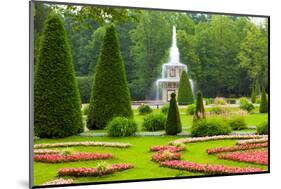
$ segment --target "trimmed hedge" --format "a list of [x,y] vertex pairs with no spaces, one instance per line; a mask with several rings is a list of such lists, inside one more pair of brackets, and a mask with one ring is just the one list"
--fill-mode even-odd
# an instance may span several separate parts
[[187,106],[187,114],[190,115],[194,115],[196,108],[195,104],[191,104]]
[[176,135],[176,134],[181,132],[182,131],[182,127],[180,117],[178,108],[176,100],[176,94],[172,92],[171,97],[169,108],[167,119],[165,127],[166,134],[169,135]]
[[263,122],[265,123],[261,123],[261,124],[257,126],[257,134],[261,134],[260,135],[264,134],[268,134],[268,122]]
[[78,134],[83,131],[81,104],[78,87],[75,75],[74,67],[72,63],[71,52],[66,33],[63,26],[63,23],[59,16],[54,13],[52,13],[47,19],[44,25],[44,31],[41,41],[38,60],[36,64],[35,71],[34,98],[34,117],[35,135],[41,138],[60,138]]
[[116,35],[115,27],[111,25],[106,28],[106,32],[100,54],[98,63],[97,63],[92,92],[87,123],[87,126],[90,130],[95,129],[101,129],[105,127],[107,123],[115,117],[122,117],[133,118],[133,113],[131,107],[131,102],[130,93],[127,82],[126,77],[125,69],[120,50],[118,39]]
[[137,130],[137,126],[136,122],[132,119],[130,119],[123,117],[115,117],[109,122],[106,128],[109,136],[117,137],[124,136],[131,136],[135,134]]
[[194,102],[194,98],[192,92],[192,90],[189,78],[185,70],[181,74],[179,85],[178,94],[178,104],[180,105],[184,105],[193,104]]
[[148,131],[154,131],[163,130],[165,129],[166,117],[163,113],[151,113],[144,117],[144,122],[143,120],[142,126],[143,130]]
[[238,115],[236,116],[232,116],[228,117],[228,120],[227,121],[230,126],[233,130],[238,130],[247,129],[247,125],[244,117],[242,116],[238,116]]
[[77,80],[80,94],[81,100],[83,104],[91,102],[90,101],[91,90],[93,82],[93,78],[91,77],[84,76],[82,77],[77,77]]
[[139,114],[142,115],[148,114],[152,112],[153,112],[152,108],[148,105],[143,104],[139,106],[138,109]]
[[209,117],[205,119],[200,119],[196,121],[193,121],[193,124],[191,128],[191,135],[194,137],[213,136],[218,135],[226,135],[230,133],[231,132],[231,128],[223,118],[219,117]]

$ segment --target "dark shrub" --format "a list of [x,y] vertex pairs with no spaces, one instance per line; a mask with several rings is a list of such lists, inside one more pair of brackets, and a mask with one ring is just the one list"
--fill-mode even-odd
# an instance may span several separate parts
[[178,104],[180,105],[184,105],[193,104],[194,102],[194,98],[192,92],[192,90],[189,78],[186,72],[187,71],[183,71],[180,78],[178,93]]
[[35,71],[34,98],[34,118],[35,134],[41,138],[58,138],[65,137],[77,134],[83,131],[83,127],[81,109],[81,102],[73,65],[72,63],[71,52],[66,33],[64,29],[62,21],[58,15],[52,13],[45,22],[43,36],[41,41],[38,60],[36,64]]
[[104,128],[109,121],[114,117],[122,117],[133,118],[133,113],[131,107],[130,94],[129,89],[127,83],[124,64],[122,58],[120,51],[118,39],[116,35],[115,29],[113,25],[111,25],[106,28],[106,32],[101,50],[94,77],[94,81],[90,103],[87,125],[88,129],[100,129]]
[[144,121],[142,125],[143,129],[143,130],[150,131],[164,130],[165,129],[166,117],[163,113],[151,113],[144,117]]
[[169,109],[169,104],[166,104],[161,107],[161,112],[165,114],[167,114]]
[[263,122],[265,123],[261,123],[261,124],[257,126],[257,134],[268,134],[268,122]]
[[227,121],[230,126],[233,130],[239,130],[246,129],[247,127],[245,119],[243,116],[233,116],[229,117]]
[[268,102],[266,93],[264,89],[262,89],[262,93],[260,105],[259,112],[262,113],[267,113],[268,111]]
[[165,127],[166,133],[168,135],[176,135],[176,134],[181,132],[182,130],[181,122],[178,108],[176,100],[176,94],[172,92],[171,97],[169,108],[167,119]]
[[77,77],[77,80],[80,94],[81,100],[83,104],[88,103],[90,102],[90,98],[92,85],[93,81],[92,82],[92,77],[82,76],[84,77]]
[[109,136],[117,137],[124,136],[131,136],[135,134],[137,130],[137,125],[133,119],[129,119],[125,117],[115,117],[108,123],[106,128]]
[[196,102],[196,106],[194,118],[196,120],[203,118],[205,118],[205,113],[203,101],[203,97],[201,92],[199,91],[197,94]]
[[250,102],[249,102],[247,98],[243,97],[244,98],[240,98],[239,102],[240,104],[240,108],[249,112],[250,112],[254,109],[254,105]]
[[227,98],[227,100],[226,100],[228,104],[236,104],[236,99],[234,98]]
[[190,115],[194,115],[196,108],[195,104],[191,104],[187,106],[187,114]]
[[231,132],[231,128],[230,127],[225,121],[225,120],[219,117],[210,117],[205,119],[200,119],[196,121],[193,121],[193,124],[191,130],[191,135],[194,137],[213,136],[216,135],[226,135],[230,133]]
[[154,111],[152,109],[149,105],[145,105],[143,104],[139,106],[138,109],[139,114],[142,115],[148,114]]

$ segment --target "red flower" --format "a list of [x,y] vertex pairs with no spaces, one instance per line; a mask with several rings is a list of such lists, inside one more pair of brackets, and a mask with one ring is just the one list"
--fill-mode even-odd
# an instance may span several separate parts
[[167,150],[171,152],[177,152],[185,150],[185,149],[184,147],[180,147],[168,145],[166,146],[155,146],[151,147],[151,149],[149,150],[154,151],[162,151]]

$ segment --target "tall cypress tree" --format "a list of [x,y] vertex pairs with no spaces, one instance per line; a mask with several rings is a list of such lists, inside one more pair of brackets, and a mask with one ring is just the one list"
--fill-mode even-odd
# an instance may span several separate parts
[[255,87],[252,87],[251,96],[251,102],[254,103],[256,102],[256,91]]
[[264,87],[262,90],[261,103],[260,102],[259,112],[261,113],[267,113],[268,111],[268,102],[266,93]]
[[194,102],[194,98],[192,92],[192,90],[188,75],[187,75],[186,71],[183,71],[180,78],[178,94],[178,102],[180,105],[184,105],[193,104]]
[[133,117],[132,108],[131,110],[130,94],[126,78],[125,68],[120,51],[118,39],[116,35],[115,27],[111,25],[106,28],[106,31],[98,62],[96,67],[96,71],[94,75],[94,81],[90,103],[87,124],[88,129],[100,129],[104,128],[109,121],[114,117],[120,116],[123,117]]
[[259,96],[261,92],[259,82],[257,78],[255,85],[255,94]]
[[57,138],[71,136],[83,131],[82,117],[80,108],[81,104],[74,68],[72,63],[71,52],[67,37],[63,25],[62,21],[58,15],[52,13],[47,19],[44,26],[43,37],[41,41],[39,52],[38,61],[35,68],[34,100],[35,109],[34,114],[35,134],[42,138]]
[[197,120],[203,118],[205,118],[205,113],[203,101],[203,97],[201,92],[200,91],[197,93],[196,106],[195,112],[194,117],[195,115],[194,119]]
[[175,96],[176,97],[175,93],[172,93],[170,102],[168,114],[166,124],[165,130],[167,135],[176,135],[176,134],[181,132],[182,131],[182,127],[180,117],[178,108],[176,100]]

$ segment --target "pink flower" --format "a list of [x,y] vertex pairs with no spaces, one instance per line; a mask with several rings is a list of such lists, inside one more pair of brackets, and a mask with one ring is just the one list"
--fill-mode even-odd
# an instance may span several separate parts
[[100,176],[108,174],[111,174],[115,172],[133,168],[134,166],[130,164],[115,164],[108,167],[103,170],[102,171],[96,168],[63,168],[58,171],[59,176],[72,176],[76,177],[87,176]]
[[218,158],[222,159],[226,159],[243,162],[255,163],[256,164],[268,165],[268,150],[256,150],[258,151],[253,151],[239,152],[235,152],[224,154],[222,154],[218,155]]
[[264,143],[254,143],[244,144],[236,146],[224,147],[209,149],[207,149],[207,153],[210,154],[212,154],[224,152],[229,152],[243,150],[247,150],[251,149],[267,147],[268,145],[268,143],[266,142]]
[[34,160],[40,162],[54,163],[67,162],[75,161],[88,160],[94,160],[107,159],[112,158],[112,155],[110,154],[89,153],[88,153],[78,153],[74,154],[65,155],[59,154],[48,154],[36,155],[34,156]]
[[171,152],[177,152],[185,150],[185,149],[184,147],[180,147],[168,145],[164,146],[155,146],[151,147],[151,149],[149,150],[154,151],[162,151],[167,150]]
[[259,168],[251,168],[229,167],[221,165],[213,165],[194,163],[186,161],[178,160],[170,160],[168,161],[160,162],[160,165],[166,167],[183,170],[195,172],[199,172],[213,174],[222,174],[241,173],[247,173],[260,172],[263,170]]
[[181,154],[174,152],[170,152],[172,151],[164,150],[166,151],[161,151],[152,155],[152,160],[158,162],[169,160],[179,160],[181,158]]

